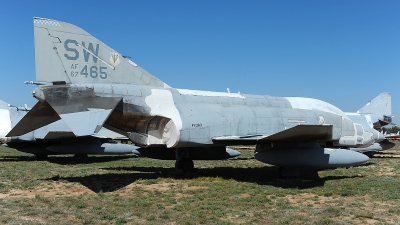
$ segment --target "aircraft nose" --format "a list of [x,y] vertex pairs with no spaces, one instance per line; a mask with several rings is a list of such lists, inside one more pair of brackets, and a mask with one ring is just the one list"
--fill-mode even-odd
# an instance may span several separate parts
[[43,91],[39,88],[37,88],[33,90],[32,93],[33,97],[34,97],[40,101],[42,102],[45,101],[45,97]]

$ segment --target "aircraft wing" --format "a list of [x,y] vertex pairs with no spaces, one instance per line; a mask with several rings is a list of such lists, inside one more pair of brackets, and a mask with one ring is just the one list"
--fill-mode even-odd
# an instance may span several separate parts
[[243,143],[249,142],[270,141],[274,141],[281,142],[286,141],[290,142],[301,141],[316,141],[325,139],[329,139],[332,135],[332,131],[333,125],[297,125],[293,127],[271,135],[258,135],[236,136],[226,136],[214,137],[213,140],[215,142],[225,142],[229,143],[230,142],[238,144]]

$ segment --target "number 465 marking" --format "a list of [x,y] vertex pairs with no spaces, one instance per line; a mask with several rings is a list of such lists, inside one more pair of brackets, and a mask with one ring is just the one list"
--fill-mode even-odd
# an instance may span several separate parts
[[99,68],[95,66],[91,66],[88,72],[88,67],[86,64],[81,71],[80,74],[85,76],[87,78],[89,74],[91,78],[97,78],[99,75],[99,71],[100,73],[100,77],[101,79],[105,79],[107,78],[107,74],[105,70],[107,70],[107,67],[100,67],[100,69],[97,69]]

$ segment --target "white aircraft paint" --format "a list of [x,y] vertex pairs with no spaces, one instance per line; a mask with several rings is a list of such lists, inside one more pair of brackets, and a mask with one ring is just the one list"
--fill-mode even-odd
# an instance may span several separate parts
[[11,123],[10,114],[9,110],[5,109],[0,109],[0,142],[4,143],[8,143],[11,139],[10,137],[5,137],[11,129]]

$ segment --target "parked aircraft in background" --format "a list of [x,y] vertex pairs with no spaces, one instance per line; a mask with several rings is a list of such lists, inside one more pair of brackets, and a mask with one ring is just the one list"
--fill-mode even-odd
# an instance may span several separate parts
[[386,138],[390,140],[398,140],[400,137],[400,132],[396,132],[398,133],[391,133],[387,134],[386,132],[385,136]]
[[61,119],[65,122],[75,136],[80,137],[97,133],[102,126],[128,137],[135,144],[154,154],[171,152],[176,161],[176,168],[180,170],[189,170],[193,168],[193,155],[209,150],[224,152],[227,145],[242,144],[256,144],[256,160],[283,167],[294,167],[305,166],[329,168],[354,166],[366,162],[369,158],[361,153],[337,148],[342,147],[346,148],[368,146],[374,143],[373,134],[363,129],[361,125],[354,122],[338,108],[328,103],[315,99],[295,97],[278,97],[179,89],[171,87],[137,65],[133,62],[77,26],[59,21],[40,18],[34,18],[36,61],[36,81],[27,83],[40,85],[32,93],[39,101],[11,131],[8,136],[21,135]]

